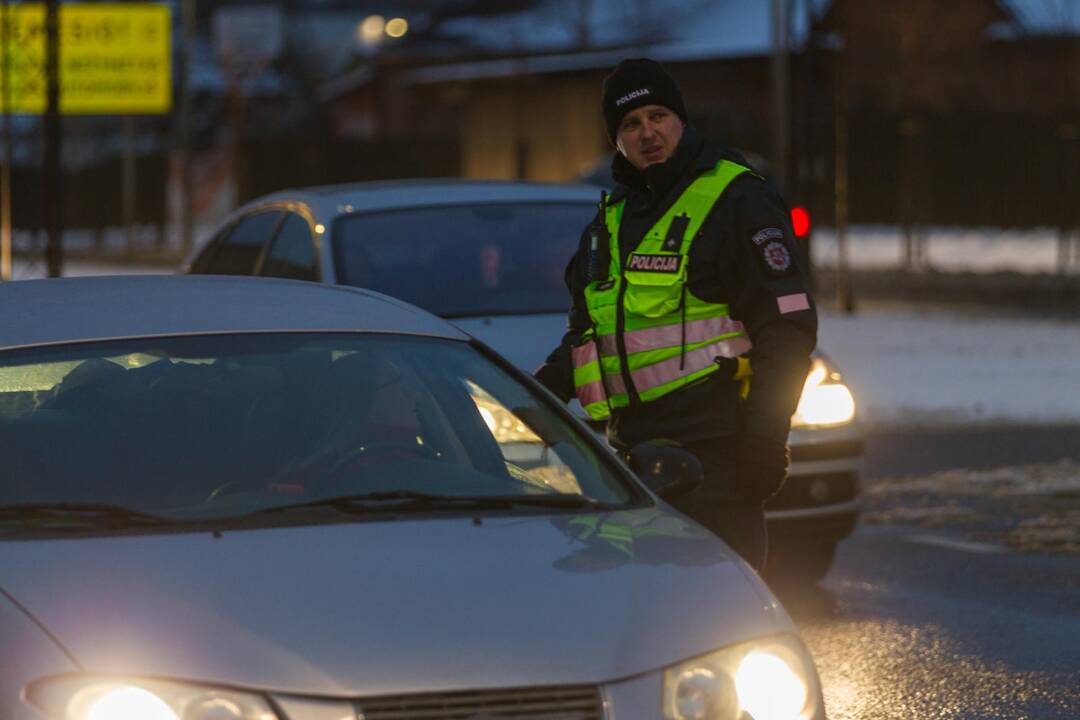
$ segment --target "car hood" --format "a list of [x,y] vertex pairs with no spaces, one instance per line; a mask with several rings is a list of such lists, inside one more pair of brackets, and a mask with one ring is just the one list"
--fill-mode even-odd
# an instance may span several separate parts
[[218,539],[207,533],[0,542],[1,588],[26,609],[87,672],[165,676],[294,693],[342,696],[530,685],[593,683],[634,675],[758,635],[790,629],[790,621],[753,574],[716,538],[668,509],[659,507],[604,514],[415,519],[223,532]]

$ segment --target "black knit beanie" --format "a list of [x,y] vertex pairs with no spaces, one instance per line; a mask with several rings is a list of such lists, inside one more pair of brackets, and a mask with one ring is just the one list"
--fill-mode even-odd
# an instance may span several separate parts
[[668,107],[686,124],[687,115],[682,96],[676,84],[659,63],[649,59],[641,58],[623,60],[603,81],[602,108],[610,140],[614,145],[619,124],[626,114],[640,107],[653,104]]

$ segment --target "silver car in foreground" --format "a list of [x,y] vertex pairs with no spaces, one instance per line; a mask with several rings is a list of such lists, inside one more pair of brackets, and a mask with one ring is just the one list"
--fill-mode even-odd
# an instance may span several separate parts
[[419,309],[373,292],[267,279],[161,276],[25,281],[0,285],[0,305],[12,311],[0,328],[0,441],[4,459],[0,493],[0,717],[9,720],[431,720],[456,718],[818,720],[825,715],[816,670],[791,620],[756,575],[719,540],[668,507],[658,496],[692,477],[695,469],[664,449],[641,448],[648,486],[608,452],[594,435],[528,377],[453,326]]
[[[563,336],[569,299],[563,280],[564,267],[576,249],[581,230],[595,215],[599,189],[585,185],[430,180],[354,184],[283,191],[250,202],[227,219],[188,264],[190,273],[283,277],[370,288],[408,301],[447,319],[489,345],[527,373],[537,368]],[[770,534],[769,574],[780,579],[815,580],[827,573],[838,542],[854,530],[859,508],[863,437],[854,419],[854,400],[836,368],[820,354],[809,373],[789,439],[792,461],[789,480],[766,507]]]

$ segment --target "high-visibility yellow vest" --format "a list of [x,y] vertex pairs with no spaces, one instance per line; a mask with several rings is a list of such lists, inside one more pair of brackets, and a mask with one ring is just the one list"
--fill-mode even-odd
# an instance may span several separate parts
[[728,305],[708,302],[694,296],[686,285],[689,252],[700,227],[732,180],[750,169],[726,160],[694,180],[646,235],[621,268],[618,237],[625,199],[607,207],[605,217],[610,249],[610,268],[606,279],[590,281],[584,291],[592,326],[572,352],[577,398],[590,417],[599,420],[609,418],[612,409],[629,406],[632,392],[643,402],[649,402],[696,381],[718,370],[717,358],[735,358],[750,351],[751,343],[741,323],[729,317]]

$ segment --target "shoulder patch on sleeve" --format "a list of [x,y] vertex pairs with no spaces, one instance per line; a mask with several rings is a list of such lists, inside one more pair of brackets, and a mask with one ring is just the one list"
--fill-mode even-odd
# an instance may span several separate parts
[[790,252],[785,244],[779,240],[767,242],[761,249],[762,258],[767,269],[776,275],[785,274],[792,269],[792,260]]
[[767,276],[776,277],[786,276],[794,272],[796,268],[788,233],[784,228],[778,225],[771,225],[757,228],[748,235],[752,246],[750,252],[755,255],[763,271]]
[[810,309],[809,298],[806,292],[800,292],[777,297],[777,305],[780,314],[785,314],[802,311]]
[[770,241],[779,240],[784,240],[784,231],[778,227],[767,227],[761,229],[754,233],[751,239],[754,244],[759,247]]

